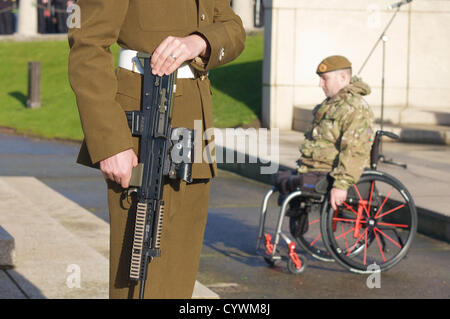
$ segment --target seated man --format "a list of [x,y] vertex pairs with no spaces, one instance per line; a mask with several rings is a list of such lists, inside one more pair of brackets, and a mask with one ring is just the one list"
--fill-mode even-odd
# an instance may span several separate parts
[[318,181],[329,173],[333,179],[330,200],[331,207],[336,210],[345,200],[347,196],[347,189],[357,182],[365,167],[369,165],[369,159],[372,143],[374,115],[370,107],[362,97],[370,93],[370,87],[358,78],[352,76],[351,64],[344,56],[330,56],[322,61],[317,68],[317,73],[320,77],[320,85],[327,98],[313,110],[314,119],[312,124],[305,134],[305,142],[300,146],[301,157],[298,163],[298,175],[294,175],[279,173],[276,182],[282,195],[294,190],[297,186],[313,188]]

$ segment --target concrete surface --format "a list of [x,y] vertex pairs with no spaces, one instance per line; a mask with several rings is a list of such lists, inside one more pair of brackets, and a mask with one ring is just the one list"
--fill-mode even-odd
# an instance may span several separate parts
[[[297,252],[307,260],[307,266],[304,272],[297,276],[290,273],[287,268],[288,251],[286,243],[282,242],[279,248],[283,260],[274,267],[269,267],[261,255],[255,253],[256,240],[258,232],[261,201],[269,188],[269,185],[220,169],[218,176],[211,182],[211,200],[200,264],[198,280],[219,294],[222,299],[247,298],[272,299],[296,299],[297,308],[293,307],[292,311],[298,310],[298,304],[312,298],[327,299],[389,299],[393,300],[414,298],[419,299],[448,299],[450,295],[450,243],[434,239],[421,234],[416,235],[407,257],[393,268],[381,274],[379,288],[371,288],[366,285],[369,276],[352,273],[336,263],[324,262],[307,255],[299,246]],[[273,235],[278,217],[279,209],[276,195],[270,199],[266,224],[266,231]],[[289,220],[285,219],[282,226],[282,231],[292,239],[289,230]],[[283,318],[277,315],[274,307],[274,318]],[[314,228],[311,237],[316,234]]]
[[[339,265],[325,263],[310,259],[307,270],[300,276],[293,276],[288,273],[283,262],[281,267],[269,268],[261,257],[255,254],[255,246],[260,200],[269,186],[254,180],[256,176],[270,179],[270,175],[260,175],[260,165],[250,164],[235,164],[242,169],[240,174],[254,174],[253,181],[220,169],[218,178],[212,181],[209,215],[199,269],[197,292],[203,287],[216,293],[222,298],[409,298],[444,298],[449,296],[448,283],[450,282],[448,273],[449,247],[447,243],[418,234],[409,258],[383,276],[382,289],[370,290],[364,285],[366,278],[345,272]],[[97,267],[105,267],[102,260],[107,252],[107,239],[96,242],[101,236],[89,233],[90,228],[101,233],[103,225],[108,223],[107,205],[105,195],[105,184],[100,173],[73,163],[80,145],[0,134],[0,174],[2,182],[7,184],[0,188],[0,193],[13,198],[8,206],[0,208],[0,225],[4,226],[3,221],[3,210],[12,208],[12,200],[19,209],[29,209],[31,213],[25,217],[32,222],[34,216],[42,216],[32,210],[49,199],[45,221],[53,224],[52,233],[39,232],[41,239],[36,243],[25,243],[39,249],[53,245],[56,230],[76,247],[79,240],[82,246],[91,251],[85,254],[100,261]],[[56,258],[47,252],[40,255],[32,251],[25,254],[34,258],[24,263],[22,253],[14,269],[0,269],[0,298],[49,298],[42,292],[50,290],[45,285],[52,285],[67,294],[65,298],[96,298],[105,292],[89,290],[85,272],[96,272],[84,266],[77,268],[84,260],[75,260],[63,252],[73,247],[61,247]],[[445,211],[449,184],[447,176],[450,171],[450,148],[444,145],[391,143],[384,143],[383,148],[387,156],[408,164],[408,170],[383,165],[383,170],[387,170],[402,181],[412,193],[418,205],[423,205],[443,220],[432,218],[435,224],[433,231],[448,224],[440,210]],[[288,131],[279,133],[279,165],[289,166],[296,162],[302,133]],[[36,277],[39,272],[53,272],[59,279],[46,275],[48,282]],[[7,215],[9,222],[19,224],[23,218]],[[76,287],[77,269],[81,271],[80,289]],[[24,200],[18,195],[28,192],[28,199]],[[67,208],[67,214],[62,214],[57,211]],[[44,263],[44,269],[32,269]],[[27,174],[28,178],[16,178]],[[79,256],[75,248],[74,257]],[[276,202],[270,206],[276,209]],[[40,220],[36,225],[42,228]],[[47,263],[38,261],[45,258]],[[68,282],[73,288],[67,288]]]

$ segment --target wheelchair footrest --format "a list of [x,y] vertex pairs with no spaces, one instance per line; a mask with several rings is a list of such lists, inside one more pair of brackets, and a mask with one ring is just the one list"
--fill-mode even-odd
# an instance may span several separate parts
[[289,257],[292,261],[297,269],[299,269],[302,267],[302,263],[300,259],[295,251],[295,245],[292,241],[289,245]]
[[273,248],[274,248],[272,243],[271,242],[272,236],[270,234],[266,234],[264,238],[265,238],[265,243],[266,253],[267,255],[271,255],[273,252]]

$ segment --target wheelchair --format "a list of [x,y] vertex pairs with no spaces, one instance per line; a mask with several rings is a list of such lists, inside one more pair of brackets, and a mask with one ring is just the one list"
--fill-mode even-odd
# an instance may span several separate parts
[[[280,204],[280,209],[274,235],[265,232],[265,224],[269,199],[279,191],[275,186],[268,190],[262,201],[256,251],[272,267],[282,259],[279,247],[281,238],[288,246],[288,271],[293,274],[300,274],[305,270],[307,258],[296,253],[296,243],[306,253],[319,260],[327,262],[336,262],[351,272],[364,274],[385,271],[396,265],[406,256],[415,236],[417,228],[417,214],[415,205],[412,197],[404,185],[394,177],[377,169],[377,163],[385,158],[379,151],[382,135],[395,139],[399,137],[393,133],[380,130],[376,132],[370,155],[370,167],[364,171],[356,184],[348,189],[347,199],[335,212],[329,202],[332,183],[332,178],[328,175],[320,180],[313,188],[307,189],[298,187],[287,195]],[[289,231],[294,240],[281,231],[285,217],[289,217]]]

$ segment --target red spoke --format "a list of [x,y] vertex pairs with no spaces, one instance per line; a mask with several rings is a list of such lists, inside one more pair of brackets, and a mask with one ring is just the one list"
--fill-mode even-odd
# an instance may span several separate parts
[[378,237],[377,233],[377,229],[375,227],[374,231],[375,235],[378,245],[378,246],[380,250],[380,252],[384,262],[386,262],[386,259],[383,252],[379,237]]
[[393,243],[400,248],[402,248],[400,244],[384,233],[379,229],[377,228],[374,229],[377,230],[379,232]]
[[[351,222],[355,223],[356,221],[356,219],[349,219],[341,218],[335,217],[337,218],[333,218],[333,221],[340,221]],[[361,220],[360,223],[367,223],[367,221],[365,220]]]
[[369,213],[366,206],[363,201],[362,196],[360,194],[358,189],[356,185],[354,185],[354,187],[357,193],[361,203],[363,207],[366,212],[368,218],[370,218]]
[[321,234],[320,234],[311,242],[310,247],[312,247],[315,243],[321,236]]
[[317,218],[319,219],[314,220],[309,223],[309,225],[312,225],[320,221],[320,218]]
[[376,223],[379,225],[386,226],[390,226],[404,228],[409,228],[409,225],[402,224],[398,224],[384,223],[378,222],[380,223]]
[[341,231],[342,231],[341,235],[340,235],[335,238],[336,240],[342,237],[345,237],[346,235],[354,230],[354,227],[353,227],[349,230],[344,233],[343,225],[341,223]]
[[372,181],[371,191],[370,194],[368,208],[369,213],[370,211],[372,198],[374,186],[374,181]]
[[[341,230],[343,234],[341,236],[343,235],[345,239],[344,238],[346,249],[347,251],[348,249],[348,245],[346,235],[349,232],[343,233],[344,232],[344,228],[342,224],[341,225]],[[348,231],[351,232],[354,230],[354,227],[353,227]]]
[[357,215],[357,211],[356,213],[353,208],[345,202],[342,203],[348,208],[346,209],[350,209],[355,215]]
[[382,208],[383,208],[391,193],[393,189],[392,187],[388,194],[385,198],[385,199],[379,209],[376,215],[375,216],[375,220],[379,214],[382,210]]
[[367,227],[363,234],[362,233],[356,241],[352,248],[347,254],[346,256],[349,256],[350,254],[354,249],[362,237],[367,233],[368,229]]
[[401,204],[403,205],[400,205],[397,207],[390,210],[389,211],[382,214],[375,219],[377,219],[382,217],[395,211],[405,206],[405,204]]

